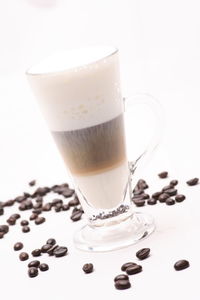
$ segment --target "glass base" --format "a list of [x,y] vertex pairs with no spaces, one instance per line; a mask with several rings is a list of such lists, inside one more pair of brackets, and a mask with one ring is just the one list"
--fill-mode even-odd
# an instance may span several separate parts
[[126,220],[119,223],[115,225],[98,227],[89,225],[88,224],[83,227],[76,232],[74,236],[74,242],[76,247],[81,250],[98,252],[115,250],[132,245],[143,239],[147,237],[155,230],[155,226],[154,222],[153,217],[147,214],[136,212]]

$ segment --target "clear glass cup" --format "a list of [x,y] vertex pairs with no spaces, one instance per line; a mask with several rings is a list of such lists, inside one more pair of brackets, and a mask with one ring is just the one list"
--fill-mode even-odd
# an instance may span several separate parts
[[[87,221],[85,225],[74,234],[74,242],[79,249],[95,251],[106,251],[116,249],[133,244],[151,234],[155,228],[153,218],[146,214],[136,212],[132,200],[132,192],[137,180],[136,171],[153,151],[157,146],[162,133],[162,110],[159,104],[152,96],[144,94],[137,95],[129,99],[122,98],[120,85],[119,52],[117,48],[100,46],[73,50],[57,53],[29,69],[26,73],[29,82],[35,94],[41,109],[68,170],[73,180],[76,193],[84,210]],[[156,132],[149,146],[137,157],[128,157],[126,134],[126,107],[130,117],[135,104],[144,104],[149,106],[153,111],[156,117]]]

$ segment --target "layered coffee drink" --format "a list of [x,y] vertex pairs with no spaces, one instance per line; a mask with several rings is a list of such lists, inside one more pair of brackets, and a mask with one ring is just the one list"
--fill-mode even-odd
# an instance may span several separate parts
[[73,177],[76,187],[90,206],[100,209],[109,209],[117,207],[124,199],[129,175],[126,148],[123,112],[123,103],[120,91],[120,84],[118,58],[115,48],[109,47],[99,47],[88,50],[69,53],[62,53],[48,59],[37,66],[29,70],[29,78],[35,92],[43,113],[46,118],[53,136],[66,165]]

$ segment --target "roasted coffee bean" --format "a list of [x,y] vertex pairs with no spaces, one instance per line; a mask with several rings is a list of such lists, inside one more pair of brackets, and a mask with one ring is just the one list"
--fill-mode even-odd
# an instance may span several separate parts
[[25,233],[31,232],[30,231],[30,227],[28,226],[23,226],[22,228],[22,232]]
[[173,186],[169,185],[165,186],[164,186],[162,190],[162,192],[166,192],[168,190],[173,188]]
[[136,274],[142,271],[142,266],[140,265],[131,265],[133,266],[129,266],[126,270],[126,272],[129,276],[130,275]]
[[22,261],[24,261],[28,259],[29,257],[28,253],[24,252],[21,252],[19,256],[19,259]]
[[133,198],[133,200],[134,204],[138,207],[141,207],[145,205],[145,200],[144,200],[140,198]]
[[176,202],[180,202],[184,201],[186,197],[184,196],[186,195],[180,194],[176,195],[175,198]]
[[158,174],[158,176],[162,179],[169,177],[168,176],[168,172],[164,171]]
[[54,250],[55,250],[60,247],[57,245],[55,245],[51,247],[47,252],[50,256],[54,255]]
[[23,243],[19,242],[15,243],[13,248],[14,248],[15,251],[18,251],[22,249],[23,247]]
[[35,209],[31,211],[33,212],[31,213],[36,214],[38,215],[42,213],[42,209],[40,208],[39,209]]
[[138,265],[136,263],[132,262],[126,262],[128,263],[124,263],[121,267],[121,270],[123,271],[127,271],[126,270],[128,267]]
[[179,271],[189,267],[189,262],[186,260],[181,260],[177,261],[174,265],[175,270]]
[[170,196],[175,196],[177,193],[177,189],[172,189],[174,188],[170,189],[169,189],[164,192],[166,193]]
[[23,201],[19,206],[18,208],[20,211],[24,211],[28,208],[26,208],[26,205]]
[[36,260],[32,261],[28,264],[28,267],[34,267],[38,268],[40,265],[40,261]]
[[20,218],[21,217],[20,214],[16,213],[14,214],[13,214],[9,217],[16,219],[16,220]]
[[7,225],[0,225],[0,232],[2,232],[6,234],[6,232],[7,234],[9,230],[9,226]]
[[56,248],[53,252],[53,254],[57,257],[61,257],[66,255],[68,251],[68,248],[66,247],[60,247]]
[[150,252],[150,248],[142,248],[144,249],[140,249],[140,250],[136,252],[136,257],[141,260],[145,259],[149,256]]
[[31,200],[30,199],[26,200],[22,203],[25,204],[27,210],[30,209],[34,208],[33,207],[33,204]]
[[63,204],[63,200],[61,199],[53,199],[52,204],[52,206],[56,206],[58,204]]
[[193,186],[197,184],[198,184],[199,180],[199,178],[194,178],[192,179],[191,179],[186,182],[189,186]]
[[66,188],[64,192],[62,192],[62,195],[66,198],[71,197],[74,193],[75,191],[72,189],[67,188],[67,190]]
[[147,204],[152,205],[153,205],[157,204],[157,200],[153,198],[151,198],[147,200]]
[[41,249],[36,249],[31,252],[32,254],[32,256],[37,257],[41,255]]
[[36,214],[32,214],[29,218],[29,220],[34,220],[39,216]]
[[25,195],[21,196],[19,196],[14,199],[16,202],[20,203],[26,200],[27,196]]
[[54,208],[55,212],[59,212],[62,211],[62,203],[57,203],[59,204],[56,204]]
[[158,199],[159,201],[159,202],[163,203],[164,202],[171,196],[168,195],[170,194],[164,193],[160,195]]
[[48,244],[44,245],[41,247],[41,252],[43,253],[47,253],[48,250],[52,248],[52,245]]
[[79,205],[80,203],[78,197],[73,198],[75,199],[69,201],[68,203],[70,207]]
[[49,238],[46,243],[47,244],[52,245],[52,246],[56,244],[56,240],[53,238]]
[[4,202],[3,206],[6,207],[12,206],[15,202],[15,200],[8,200]]
[[48,193],[50,192],[50,188],[46,187],[40,187],[37,189],[36,190],[32,196],[33,198],[37,196],[44,196]]
[[174,205],[175,204],[175,200],[171,198],[168,198],[165,203],[168,205]]
[[31,277],[32,278],[37,276],[38,274],[38,268],[34,267],[30,267],[28,270],[28,274],[30,278]]
[[76,212],[75,213],[70,216],[72,217],[70,217],[73,222],[79,221],[80,220],[82,216],[82,212],[80,211]]
[[143,190],[148,188],[148,186],[145,180],[141,179],[139,181],[138,179],[137,185],[136,185],[138,189],[142,189]]
[[0,209],[0,216],[4,214],[4,210],[1,206]]
[[63,211],[65,211],[69,210],[70,207],[69,204],[63,204],[62,207]]
[[171,187],[172,186],[176,186],[178,184],[178,180],[173,180],[171,181],[170,182]]
[[28,220],[22,220],[20,223],[21,226],[25,226],[30,224],[29,223]]
[[39,225],[45,222],[46,219],[43,217],[37,217],[35,220],[35,224],[38,225]]
[[36,180],[33,180],[29,182],[29,184],[30,186],[34,186],[36,184]]
[[128,275],[124,274],[119,274],[121,275],[117,275],[114,279],[115,283],[117,280],[129,280],[129,279]]
[[75,206],[72,211],[72,215],[73,214],[79,211],[79,208]]
[[91,263],[87,263],[83,265],[82,269],[85,273],[89,273],[93,272],[93,264]]
[[130,281],[128,280],[117,280],[115,283],[115,288],[121,290],[127,289],[131,287]]
[[52,207],[52,204],[51,203],[47,203],[43,206],[42,210],[45,211],[50,211]]
[[0,239],[2,239],[3,238],[5,233],[4,232],[0,232]]
[[37,196],[37,198],[35,200],[36,202],[41,204],[42,202],[43,204],[43,197],[41,196]]
[[144,190],[140,189],[137,190],[133,192],[134,194],[134,196],[138,196],[144,193]]
[[43,263],[39,266],[40,271],[45,271],[49,270],[49,266],[47,264]]
[[33,205],[34,210],[35,209],[39,209],[42,208],[42,202],[37,202],[37,203]]
[[156,192],[152,194],[152,198],[158,200],[158,197],[162,194],[161,190],[160,192]]
[[11,217],[10,216],[8,220],[7,218],[7,223],[10,225],[15,225],[16,223],[16,219]]

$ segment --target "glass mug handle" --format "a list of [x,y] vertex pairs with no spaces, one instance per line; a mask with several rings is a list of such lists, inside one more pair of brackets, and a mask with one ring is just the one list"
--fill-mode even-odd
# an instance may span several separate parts
[[[161,105],[154,97],[149,94],[145,93],[141,93],[135,95],[131,97],[123,98],[125,115],[125,128],[127,125],[127,115],[131,112],[131,116],[134,110],[136,105],[144,105],[148,107],[151,111],[154,118],[155,124],[155,131],[151,139],[141,154],[134,160],[128,155],[128,161],[130,172],[130,177],[132,190],[135,186],[137,181],[135,174],[139,173],[140,171],[149,160],[150,159],[160,143],[161,139],[163,135],[164,127],[164,113],[163,109]],[[126,131],[131,129],[127,128],[126,127]],[[129,145],[127,148],[129,149]]]

